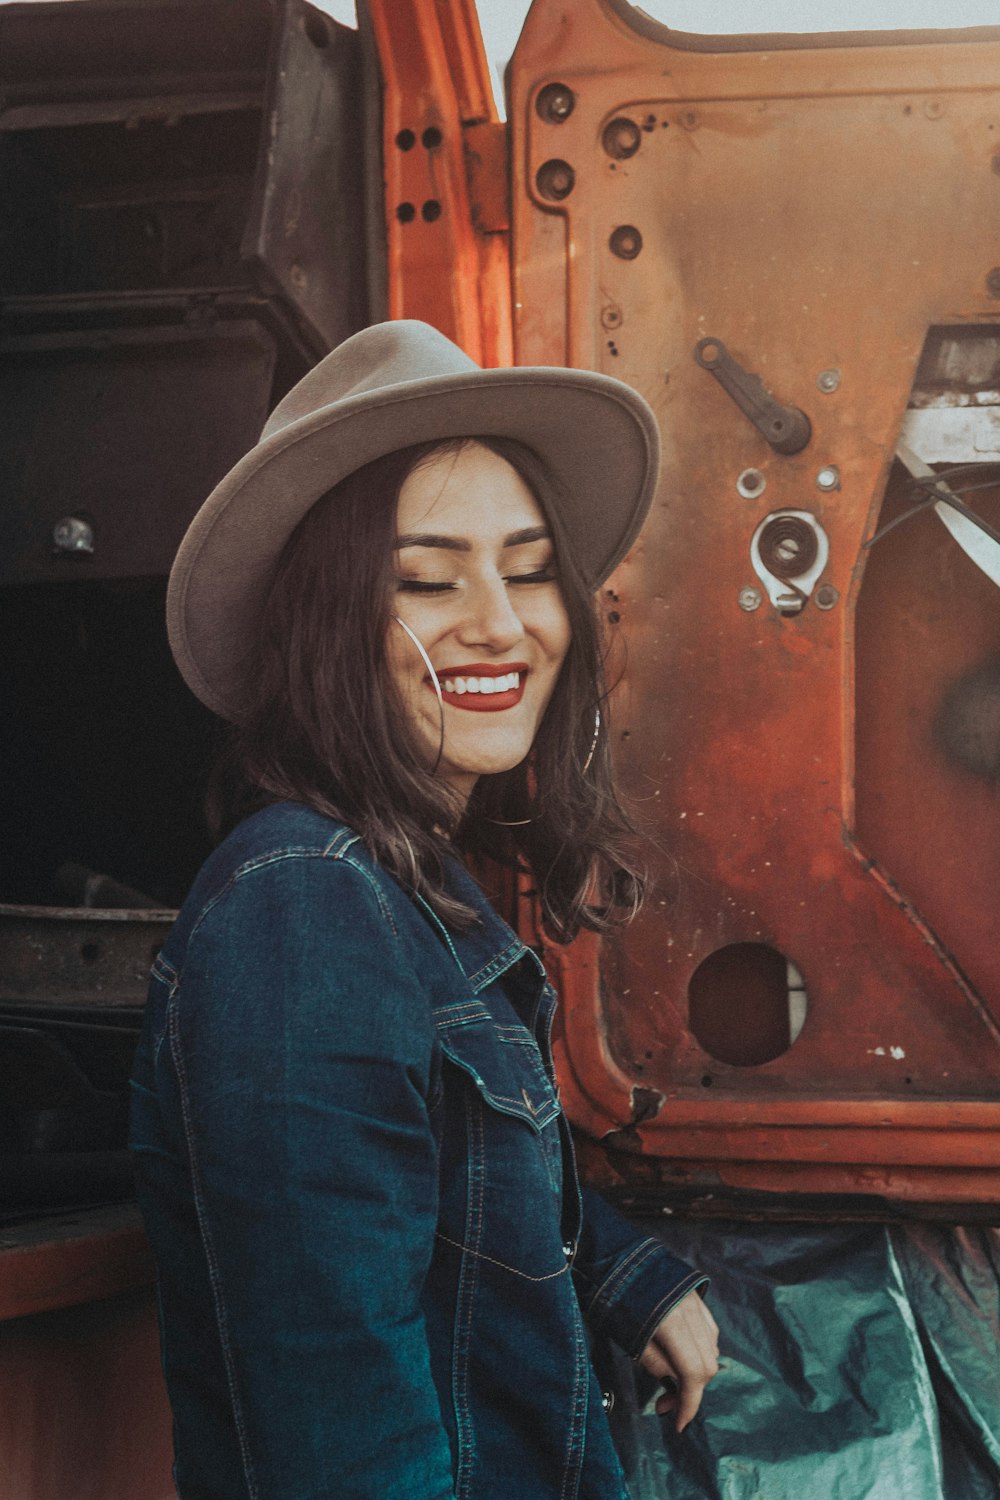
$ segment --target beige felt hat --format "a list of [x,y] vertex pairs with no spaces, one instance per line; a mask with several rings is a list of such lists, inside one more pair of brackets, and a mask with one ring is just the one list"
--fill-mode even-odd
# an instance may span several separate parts
[[276,406],[257,444],[215,488],[193,520],[181,544],[170,577],[167,599],[168,632],[174,656],[188,685],[203,702],[225,718],[239,719],[248,642],[285,542],[308,509],[343,477],[389,452],[434,439],[487,436],[515,438],[536,452],[549,467],[567,498],[557,521],[587,579],[596,590],[626,553],[646,517],[658,478],[659,436],[655,419],[645,400],[627,384],[591,372],[542,367],[483,369],[436,329],[417,321],[403,320],[371,326],[341,344],[308,373]]

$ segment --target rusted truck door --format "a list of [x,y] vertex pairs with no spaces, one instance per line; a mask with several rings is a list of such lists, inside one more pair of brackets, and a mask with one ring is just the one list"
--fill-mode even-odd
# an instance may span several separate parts
[[567,1108],[584,1128],[626,1146],[617,1169],[632,1185],[872,1193],[899,1200],[964,1204],[1000,1199],[1000,946],[997,941],[1000,828],[1000,30],[716,39],[672,33],[622,0],[535,0],[512,63],[510,128],[515,361],[593,367],[640,387],[659,415],[665,442],[662,485],[650,525],[602,598],[621,678],[613,706],[618,758],[655,851],[656,895],[623,939],[556,952],[566,1010],[560,1057]]

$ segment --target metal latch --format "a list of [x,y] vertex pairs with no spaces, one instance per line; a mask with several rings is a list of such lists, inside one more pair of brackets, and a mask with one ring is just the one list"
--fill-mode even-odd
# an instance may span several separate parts
[[807,415],[798,408],[781,404],[772,396],[758,376],[747,371],[731,356],[723,343],[715,337],[705,337],[695,346],[694,356],[699,366],[711,373],[775,451],[785,455],[793,455],[803,450],[811,438],[811,424]]

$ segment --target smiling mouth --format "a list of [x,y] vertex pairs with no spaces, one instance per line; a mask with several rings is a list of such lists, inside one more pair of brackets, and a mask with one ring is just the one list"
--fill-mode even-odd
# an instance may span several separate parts
[[[489,667],[478,664],[471,664],[460,671],[447,670],[438,673],[443,701],[452,707],[475,712],[496,712],[515,707],[523,697],[528,670],[524,663],[506,663],[501,667]],[[433,688],[428,678],[427,686]]]

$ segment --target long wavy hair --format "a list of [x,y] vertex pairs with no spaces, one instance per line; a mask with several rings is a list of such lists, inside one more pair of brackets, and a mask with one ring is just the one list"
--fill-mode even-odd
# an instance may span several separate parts
[[[314,504],[292,534],[281,555],[249,655],[248,710],[233,734],[213,799],[216,827],[273,800],[295,800],[353,826],[380,865],[459,929],[474,921],[474,913],[445,889],[444,860],[454,849],[531,869],[547,929],[557,941],[569,941],[583,926],[598,931],[635,914],[645,885],[633,846],[633,830],[617,796],[611,769],[603,659],[595,604],[561,525],[554,482],[536,453],[511,440],[473,437],[394,451],[349,475]],[[507,772],[480,777],[466,807],[426,765],[388,668],[386,642],[396,607],[396,504],[405,479],[433,454],[459,450],[467,442],[478,442],[507,461],[532,491],[553,530],[559,582],[571,626],[571,643],[528,759]],[[597,709],[603,728],[594,744]]]

